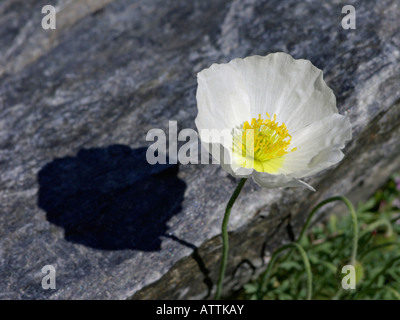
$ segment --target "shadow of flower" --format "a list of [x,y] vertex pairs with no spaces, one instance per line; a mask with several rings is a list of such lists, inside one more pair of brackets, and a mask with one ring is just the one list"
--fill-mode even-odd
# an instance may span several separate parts
[[65,238],[69,241],[94,248],[106,250],[133,249],[148,251],[160,250],[161,242],[160,237],[166,233],[168,228],[166,223],[172,216],[180,211],[186,184],[177,177],[178,165],[149,165],[146,160],[146,148],[131,149],[127,146],[119,145],[114,145],[104,148],[84,149],[78,152],[77,157],[68,157],[57,159],[45,165],[38,174],[39,186],[38,206],[45,210],[48,221],[65,229]]

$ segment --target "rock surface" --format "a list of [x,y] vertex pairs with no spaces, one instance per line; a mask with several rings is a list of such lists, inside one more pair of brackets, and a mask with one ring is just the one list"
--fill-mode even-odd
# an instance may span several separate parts
[[[384,182],[392,172],[400,168],[400,23],[400,3],[396,0],[355,1],[357,30],[344,30],[341,26],[343,1],[294,1],[216,0],[198,1],[176,0],[59,0],[54,2],[57,8],[57,30],[41,29],[41,8],[50,1],[5,0],[0,3],[0,273],[0,299],[83,299],[208,298],[215,287],[221,248],[220,225],[226,203],[237,182],[215,165],[168,165],[150,166],[145,162],[146,134],[152,128],[166,129],[170,120],[177,120],[179,128],[193,128],[196,114],[196,73],[215,62],[226,62],[233,58],[279,51],[288,52],[296,58],[307,58],[324,71],[325,80],[336,94],[340,113],[348,115],[353,125],[353,139],[345,149],[346,157],[339,165],[306,180],[318,190],[314,193],[304,189],[262,190],[252,182],[247,183],[233,210],[230,224],[232,248],[226,278],[225,295],[239,287],[264,266],[268,255],[277,245],[289,240],[286,228],[290,222],[296,235],[310,208],[321,200],[337,194],[346,195],[356,202],[365,198]],[[45,264],[56,267],[56,290],[42,290],[42,268]]]

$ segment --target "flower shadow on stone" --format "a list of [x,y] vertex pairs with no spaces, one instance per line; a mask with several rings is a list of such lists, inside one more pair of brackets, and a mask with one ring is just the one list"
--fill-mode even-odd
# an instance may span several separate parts
[[77,157],[68,157],[56,159],[42,168],[38,174],[39,188],[38,206],[45,210],[48,221],[64,228],[66,240],[94,248],[106,250],[135,249],[145,251],[151,251],[160,250],[161,244],[160,237],[166,234],[168,228],[166,223],[173,215],[180,212],[186,186],[184,182],[177,177],[178,165],[149,165],[146,160],[146,148],[131,149],[127,146],[119,145],[113,145],[105,148],[84,149],[78,152]]

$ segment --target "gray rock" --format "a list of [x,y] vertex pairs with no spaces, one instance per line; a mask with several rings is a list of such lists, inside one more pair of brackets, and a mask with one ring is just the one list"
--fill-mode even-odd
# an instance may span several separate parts
[[[271,251],[289,239],[287,228],[290,224],[297,235],[309,209],[323,199],[338,194],[348,196],[355,202],[366,198],[400,167],[400,99],[400,13],[398,0],[355,1],[357,13],[357,30],[344,30],[341,26],[343,1],[255,1],[117,0],[58,1],[57,30],[41,29],[41,9],[48,1],[5,0],[0,3],[0,223],[0,299],[82,299],[207,298],[215,287],[221,250],[220,227],[225,206],[237,182],[216,165],[176,165],[150,166],[144,160],[146,132],[153,128],[167,129],[169,120],[177,120],[179,128],[193,128],[196,114],[196,73],[215,62],[226,62],[233,58],[279,51],[288,52],[296,58],[307,58],[324,71],[325,80],[337,95],[339,112],[348,115],[353,125],[353,139],[345,149],[346,157],[340,164],[307,180],[318,192],[296,189],[263,190],[251,182],[247,183],[233,210],[230,223],[231,247],[224,294],[230,293],[264,268]],[[45,264],[56,267],[57,290],[43,290],[41,269]]]

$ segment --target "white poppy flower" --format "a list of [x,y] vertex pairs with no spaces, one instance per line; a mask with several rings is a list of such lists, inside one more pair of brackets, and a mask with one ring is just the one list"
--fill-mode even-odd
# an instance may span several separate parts
[[[305,186],[314,189],[299,179],[316,173],[339,162],[344,156],[341,151],[346,141],[351,139],[351,125],[346,117],[338,114],[335,95],[323,80],[323,73],[308,60],[296,59],[285,53],[275,53],[264,56],[253,56],[242,59],[235,59],[226,64],[214,64],[209,68],[198,73],[198,87],[197,92],[198,114],[195,121],[202,143],[219,162],[226,171],[235,177],[246,178],[252,177],[257,184],[267,188]],[[205,129],[229,132],[228,137],[211,140]]]

